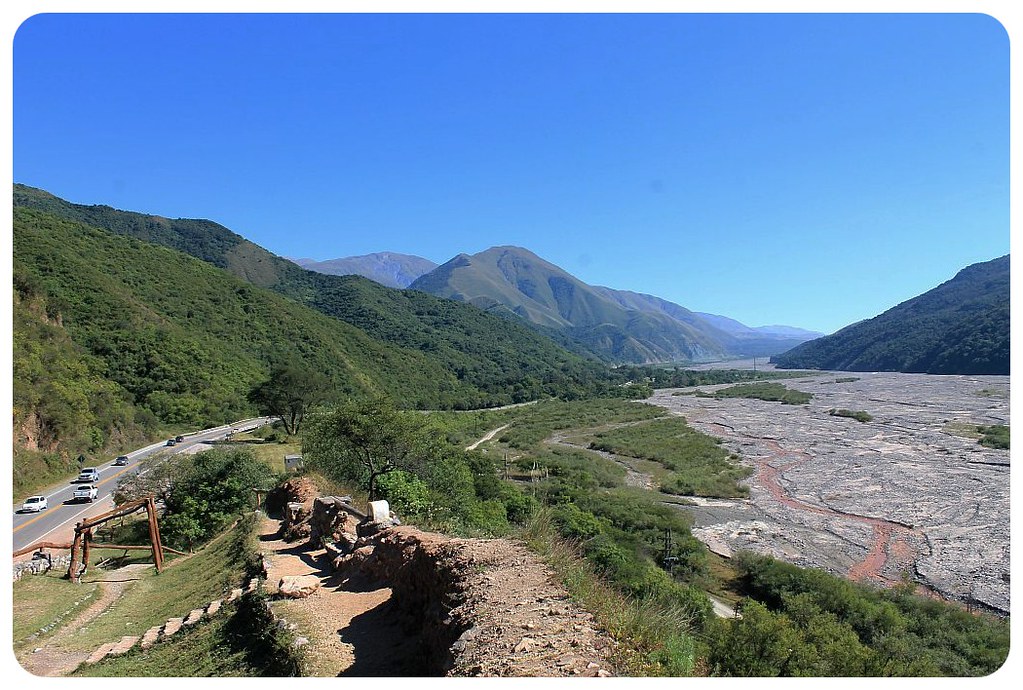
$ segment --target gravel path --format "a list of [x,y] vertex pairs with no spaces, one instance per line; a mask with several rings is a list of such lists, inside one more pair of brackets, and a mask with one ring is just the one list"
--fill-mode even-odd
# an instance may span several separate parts
[[506,424],[489,432],[471,445],[467,446],[465,450],[473,450],[483,443],[491,440],[499,433],[510,426],[510,424]]

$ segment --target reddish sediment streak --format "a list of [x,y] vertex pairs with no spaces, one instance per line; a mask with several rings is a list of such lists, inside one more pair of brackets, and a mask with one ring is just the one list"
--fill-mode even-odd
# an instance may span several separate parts
[[[846,576],[853,581],[873,580],[889,586],[898,584],[899,580],[883,576],[882,572],[889,563],[900,573],[904,570],[911,570],[917,554],[909,540],[917,531],[898,523],[836,510],[818,505],[809,504],[792,497],[780,483],[781,476],[787,471],[812,460],[812,456],[804,451],[786,450],[775,440],[749,437],[765,444],[770,452],[767,456],[755,460],[756,470],[755,481],[779,503],[794,510],[816,514],[869,525],[874,529],[871,544],[865,557],[849,569]],[[737,439],[739,434],[723,424],[711,423],[719,435]]]

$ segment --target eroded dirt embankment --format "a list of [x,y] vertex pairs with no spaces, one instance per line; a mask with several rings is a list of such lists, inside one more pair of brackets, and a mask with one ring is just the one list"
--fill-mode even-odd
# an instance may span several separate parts
[[340,564],[342,574],[354,570],[359,577],[387,583],[392,591],[391,604],[405,620],[407,632],[420,637],[420,652],[429,662],[425,672],[458,676],[525,676],[606,675],[611,640],[595,628],[592,616],[574,605],[551,571],[522,545],[508,540],[457,539],[404,526],[387,529],[373,536]]
[[275,603],[299,635],[308,636],[310,653],[318,659],[318,675],[583,676],[610,675],[608,659],[614,643],[596,627],[591,615],[574,604],[551,570],[520,543],[505,539],[460,539],[403,526],[360,522],[334,497],[314,498],[306,485],[286,489],[284,519],[273,529],[264,529],[263,547],[268,553],[268,590],[274,593],[285,576],[314,575],[320,581],[307,596]]

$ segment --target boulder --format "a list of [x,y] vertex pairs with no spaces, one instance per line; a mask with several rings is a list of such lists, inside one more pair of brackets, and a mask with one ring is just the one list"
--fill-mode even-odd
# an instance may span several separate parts
[[281,579],[278,586],[278,592],[283,596],[291,598],[304,598],[309,596],[315,592],[320,586],[321,582],[319,578],[313,575],[308,575],[304,576],[286,576]]

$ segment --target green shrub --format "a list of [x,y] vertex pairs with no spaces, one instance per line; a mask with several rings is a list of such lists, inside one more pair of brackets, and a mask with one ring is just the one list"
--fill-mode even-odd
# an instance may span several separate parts
[[162,521],[162,532],[168,545],[185,546],[191,549],[215,535],[234,518],[251,507],[253,500],[252,488],[269,488],[275,477],[267,466],[248,450],[222,450],[214,449],[176,460],[177,474],[173,477],[165,499],[166,513]]
[[869,422],[873,420],[873,417],[865,411],[854,411],[846,409],[831,409],[828,413],[832,416],[851,418],[863,423]]
[[982,434],[979,444],[992,448],[1009,450],[1010,445],[1010,438],[1009,427],[1005,425],[1000,425],[982,426],[977,426],[977,432]]
[[716,391],[713,396],[717,398],[751,398],[769,401],[777,401],[784,404],[795,405],[805,404],[813,398],[812,394],[788,388],[780,383],[770,382],[738,385]]
[[395,471],[380,478],[378,485],[381,497],[386,499],[398,515],[411,520],[422,518],[428,515],[433,507],[430,489],[420,478],[403,471]]

